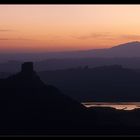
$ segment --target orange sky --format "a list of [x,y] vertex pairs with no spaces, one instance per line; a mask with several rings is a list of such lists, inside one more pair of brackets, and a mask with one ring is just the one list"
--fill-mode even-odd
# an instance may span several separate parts
[[114,45],[131,41],[140,41],[140,5],[0,5],[0,52],[6,51],[9,52],[24,51],[28,52],[45,51],[54,51],[77,50],[84,50],[96,48],[101,48],[110,47]]

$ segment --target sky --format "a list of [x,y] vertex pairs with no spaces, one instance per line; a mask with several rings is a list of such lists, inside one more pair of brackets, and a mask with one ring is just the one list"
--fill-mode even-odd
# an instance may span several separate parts
[[86,50],[98,48],[108,48],[120,44],[132,41],[140,41],[140,5],[0,5],[0,52],[38,52],[61,51],[82,50]]

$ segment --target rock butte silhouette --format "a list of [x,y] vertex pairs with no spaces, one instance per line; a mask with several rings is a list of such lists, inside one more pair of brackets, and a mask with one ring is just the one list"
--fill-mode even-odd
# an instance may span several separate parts
[[62,128],[60,127],[69,123],[68,119],[69,120],[78,120],[78,118],[82,118],[82,116],[84,120],[84,116],[86,109],[85,107],[76,101],[64,95],[56,88],[50,85],[47,85],[42,82],[34,70],[32,62],[27,62],[22,64],[22,68],[20,72],[5,79],[1,79],[0,82],[0,92],[1,90],[0,99],[1,113],[0,120],[1,126],[0,124],[0,129],[20,129],[32,129],[48,129],[46,128],[52,129],[50,128],[56,129],[57,127]]
[[33,62],[25,62],[27,63],[23,63],[22,66],[21,72],[30,74],[31,73],[34,71],[33,66]]

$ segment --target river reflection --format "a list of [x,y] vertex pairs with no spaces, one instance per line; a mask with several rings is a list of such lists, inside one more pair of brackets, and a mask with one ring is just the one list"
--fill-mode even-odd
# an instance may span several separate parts
[[140,108],[140,102],[83,102],[85,103],[81,103],[88,108],[91,107],[110,107],[120,110],[132,110],[138,108]]

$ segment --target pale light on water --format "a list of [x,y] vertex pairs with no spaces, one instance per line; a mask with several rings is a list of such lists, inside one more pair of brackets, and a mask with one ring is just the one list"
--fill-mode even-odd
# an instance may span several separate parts
[[140,102],[84,102],[86,103],[81,103],[88,108],[95,107],[110,107],[120,110],[132,110],[138,108],[140,108]]

